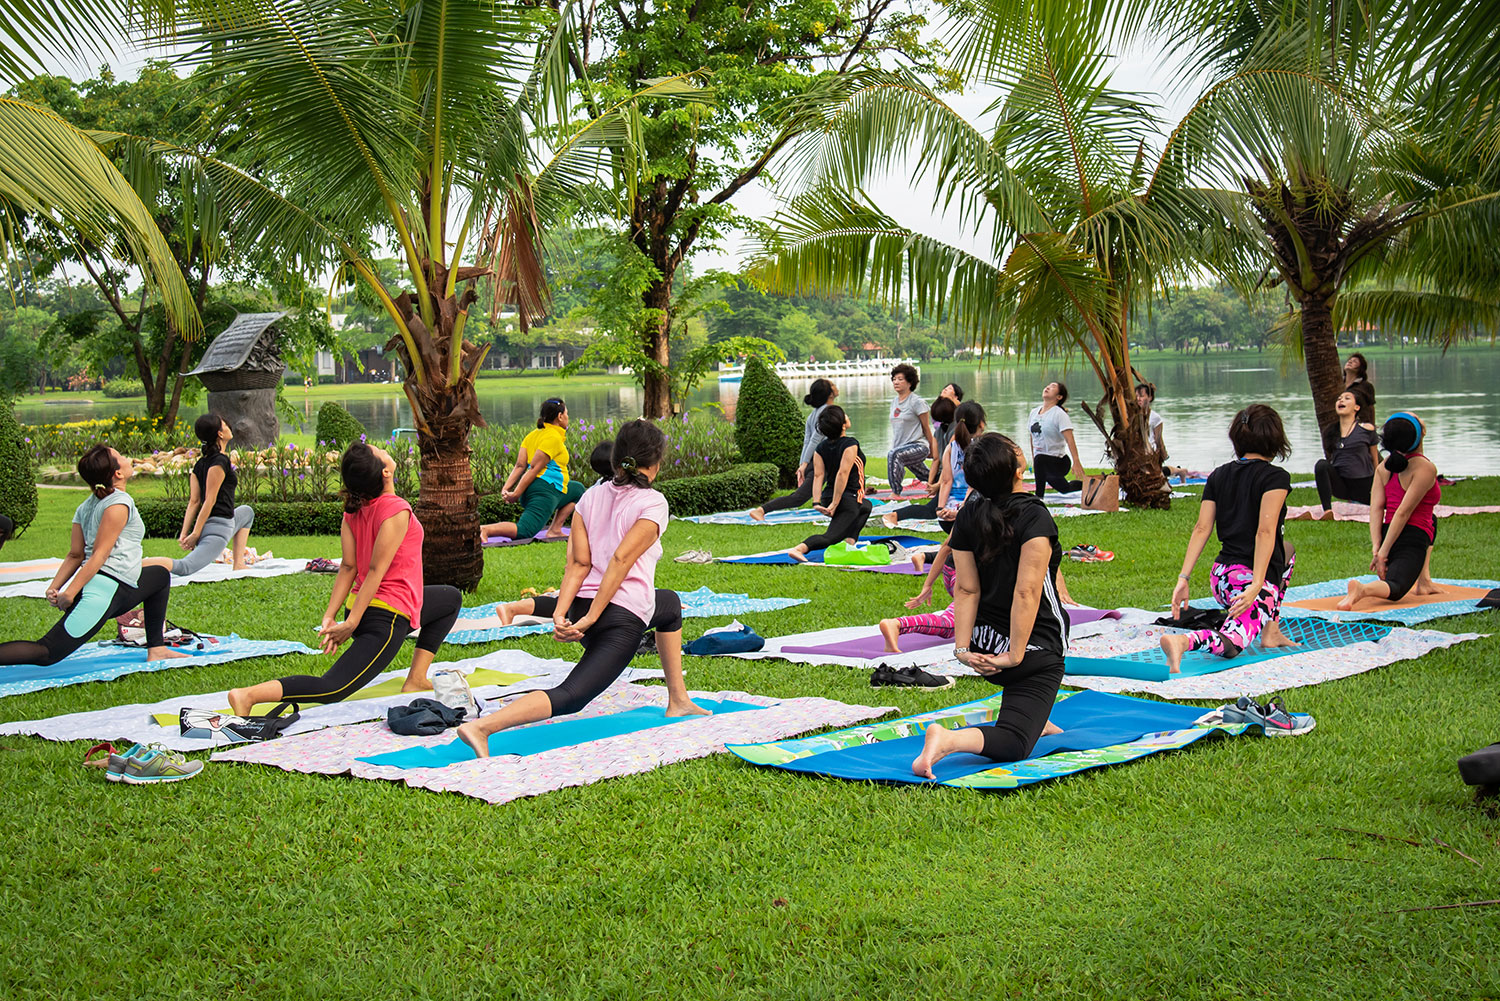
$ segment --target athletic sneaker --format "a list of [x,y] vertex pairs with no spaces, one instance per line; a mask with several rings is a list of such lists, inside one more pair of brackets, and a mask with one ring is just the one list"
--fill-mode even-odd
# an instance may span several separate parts
[[1108,562],[1114,559],[1115,554],[1110,551],[1102,550],[1095,546],[1087,544],[1074,545],[1065,555],[1074,560],[1081,562]]
[[1260,726],[1266,736],[1295,736],[1310,732],[1317,724],[1312,716],[1304,714],[1294,716],[1286,710],[1279,697],[1274,697],[1262,706],[1254,701],[1242,695],[1233,706],[1222,707],[1223,722],[1227,724],[1247,723]]
[[939,690],[952,687],[955,682],[953,678],[934,675],[917,667],[892,668],[882,662],[872,673],[870,683],[872,687],[898,686],[903,687],[915,687],[930,690]]
[[187,780],[201,773],[203,769],[203,761],[189,761],[181,754],[156,745],[127,761],[122,780],[128,784],[153,785]]
[[681,554],[675,558],[674,562],[684,563],[705,564],[711,562],[713,558],[710,552],[705,550],[689,550]]
[[106,780],[113,782],[121,781],[129,760],[148,750],[145,745],[137,743],[120,753],[111,753],[107,759],[106,768]]

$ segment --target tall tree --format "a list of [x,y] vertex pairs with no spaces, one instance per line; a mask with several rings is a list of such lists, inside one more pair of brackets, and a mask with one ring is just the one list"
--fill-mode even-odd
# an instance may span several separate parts
[[678,273],[695,251],[716,243],[743,226],[733,201],[749,185],[767,176],[775,157],[817,120],[805,114],[808,98],[820,102],[851,72],[881,60],[936,75],[939,46],[923,39],[925,3],[899,4],[889,0],[779,0],[753,6],[731,0],[696,0],[683,4],[624,0],[582,8],[578,32],[579,50],[569,63],[585,108],[597,114],[641,80],[705,72],[716,97],[711,105],[682,106],[648,101],[640,107],[642,157],[616,163],[621,186],[629,192],[616,214],[617,224],[650,272],[639,294],[646,321],[615,356],[643,370],[645,417],[666,416],[672,405],[670,337],[677,316]]

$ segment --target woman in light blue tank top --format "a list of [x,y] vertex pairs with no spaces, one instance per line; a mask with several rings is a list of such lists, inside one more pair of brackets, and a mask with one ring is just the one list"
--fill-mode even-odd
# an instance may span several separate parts
[[960,405],[954,414],[952,439],[943,455],[943,464],[936,497],[925,503],[908,505],[882,515],[883,523],[889,528],[895,527],[900,520],[917,518],[938,519],[945,530],[950,528],[968,492],[963,466],[963,453],[973,438],[982,433],[986,426],[986,414],[981,405],[973,400]]

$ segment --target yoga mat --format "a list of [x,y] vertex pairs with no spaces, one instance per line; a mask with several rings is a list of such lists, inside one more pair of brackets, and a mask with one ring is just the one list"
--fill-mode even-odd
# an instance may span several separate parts
[[[782,647],[784,652],[816,655],[821,654],[830,654],[842,657],[874,660],[886,657],[890,652],[886,650],[884,638],[877,632],[872,636],[865,636],[854,640],[809,646],[791,645]],[[910,633],[900,636],[899,643],[903,653],[911,653],[937,647],[952,647],[953,638],[919,633]]]
[[[1234,658],[1219,657],[1206,650],[1190,651],[1182,656],[1180,677],[1192,677],[1290,655],[1366,642],[1377,642],[1390,632],[1390,627],[1368,623],[1339,623],[1309,617],[1281,620],[1282,629],[1288,638],[1301,646],[1267,649],[1255,644]],[[1065,658],[1069,675],[1111,676],[1144,681],[1165,682],[1172,678],[1164,653],[1159,646],[1103,659],[1070,654]]]
[[[722,752],[726,743],[746,743],[777,740],[827,726],[842,727],[890,713],[892,708],[851,705],[820,698],[773,699],[739,692],[694,693],[695,698],[733,701],[761,707],[758,711],[734,712],[696,718],[694,725],[658,727],[533,754],[465,761],[442,768],[403,769],[371,765],[357,759],[418,745],[445,743],[453,739],[446,734],[420,738],[399,737],[381,723],[343,726],[257,744],[248,744],[215,753],[212,760],[270,765],[289,771],[400,781],[413,788],[459,793],[494,804],[621,776],[645,772],[660,766]],[[620,684],[610,689],[573,718],[604,715],[665,703],[662,689]]]
[[[784,549],[757,554],[717,558],[719,562],[742,564],[782,565],[796,565],[801,562],[788,555]],[[863,543],[892,542],[907,548],[928,547],[934,545],[936,540],[908,535],[874,535],[859,537]],[[838,569],[852,569],[914,574],[918,572],[907,560],[901,560],[898,565],[870,567],[838,567]],[[823,565],[824,549],[810,550],[806,555],[809,565]]]
[[[307,559],[303,558],[296,559],[273,557],[261,561],[240,571],[235,571],[230,564],[212,563],[192,576],[170,576],[171,587],[231,580],[248,580],[267,579],[305,571]],[[48,574],[46,579],[23,582],[0,587],[0,598],[17,597],[43,598],[52,574]]]
[[1249,724],[1194,726],[1203,708],[1129,698],[1092,692],[1060,692],[1050,718],[1065,732],[1040,740],[1027,760],[999,764],[977,755],[953,754],[934,767],[935,781],[914,775],[910,764],[922,749],[926,728],[935,725],[956,729],[993,721],[1003,701],[1003,694],[889,722],[856,727],[803,740],[727,746],[729,750],[754,765],[847,779],[912,784],[934,784],[977,789],[1012,789],[1185,746],[1216,733],[1232,735],[1260,729]]
[[[666,718],[664,706],[644,706],[639,708],[613,714],[577,719],[570,717],[495,733],[489,737],[488,745],[491,756],[526,756],[632,733],[703,719],[700,715]],[[411,748],[386,754],[356,759],[372,765],[402,768],[443,768],[459,762],[477,760],[473,750],[461,739],[453,739],[448,743]],[[759,705],[723,700],[694,699],[695,704],[716,714],[762,709]]]
[[[1440,618],[1485,612],[1489,609],[1477,607],[1477,602],[1500,583],[1492,580],[1463,580],[1435,579],[1434,583],[1443,588],[1445,593],[1419,597],[1410,594],[1395,604],[1365,598],[1354,611],[1344,612],[1333,607],[1347,595],[1347,583],[1343,579],[1298,586],[1289,589],[1283,604],[1283,616],[1315,616],[1336,621],[1372,620],[1414,625]],[[1372,574],[1356,578],[1367,583],[1376,579]]]
[[[748,512],[725,512],[681,517],[673,515],[677,520],[700,524],[751,526],[808,524],[827,525],[830,518],[808,507],[770,512],[761,520],[753,519]],[[901,529],[908,532],[944,533],[946,528],[936,519],[903,519],[898,524]],[[1051,512],[1055,518],[1102,514],[1106,512],[1081,508],[1059,508]],[[870,521],[878,526],[881,516],[906,505],[902,503],[884,503],[874,507]]]
[[28,580],[50,580],[62,565],[62,559],[45,559],[39,560],[8,562],[0,563],[0,585],[7,585]]
[[128,674],[232,661],[248,658],[276,656],[293,653],[315,655],[319,652],[301,643],[276,640],[248,640],[233,634],[227,637],[203,636],[207,646],[203,651],[182,650],[188,657],[146,661],[146,650],[89,643],[55,665],[17,665],[0,668],[0,697],[93,681],[109,680]]
[[488,538],[483,543],[484,547],[525,545],[534,542],[544,543],[565,541],[570,531],[567,527],[562,528],[562,538],[546,538],[547,529],[545,526],[533,537],[511,539],[500,536]]
[[[1332,508],[1335,521],[1356,521],[1369,523],[1369,505],[1341,501],[1335,501]],[[1434,516],[1440,517],[1467,516],[1471,515],[1500,513],[1500,505],[1462,506],[1439,504],[1434,507]],[[1286,520],[1320,520],[1324,509],[1319,505],[1288,506]]]

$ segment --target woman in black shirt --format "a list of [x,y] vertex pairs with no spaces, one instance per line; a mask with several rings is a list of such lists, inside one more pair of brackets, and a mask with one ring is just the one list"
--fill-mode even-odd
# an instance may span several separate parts
[[951,753],[976,753],[997,761],[1024,760],[1044,734],[1059,731],[1048,722],[1063,675],[1069,623],[1056,585],[1061,553],[1055,522],[1043,502],[1022,484],[1027,459],[1019,447],[1004,435],[990,434],[975,438],[966,450],[964,463],[969,486],[976,493],[959,512],[950,539],[956,571],[955,614],[955,657],[1006,692],[993,724],[957,730],[928,726],[923,751],[911,764],[914,774],[934,779],[933,765]]
[[842,540],[856,541],[871,514],[873,506],[865,496],[864,475],[865,457],[857,440],[846,435],[850,425],[844,410],[836,405],[827,405],[818,419],[818,431],[826,438],[814,451],[812,495],[822,498],[814,508],[830,517],[830,524],[825,532],[811,536],[789,551],[789,556],[806,563],[806,552],[823,548]]
[[235,505],[237,475],[225,451],[233,436],[230,426],[217,414],[211,412],[198,417],[193,429],[202,444],[201,455],[193,467],[190,478],[190,495],[178,541],[181,548],[189,552],[183,559],[145,561],[169,566],[173,576],[190,576],[218,559],[226,547],[232,546],[233,570],[244,570],[247,541],[255,516],[250,505]]

